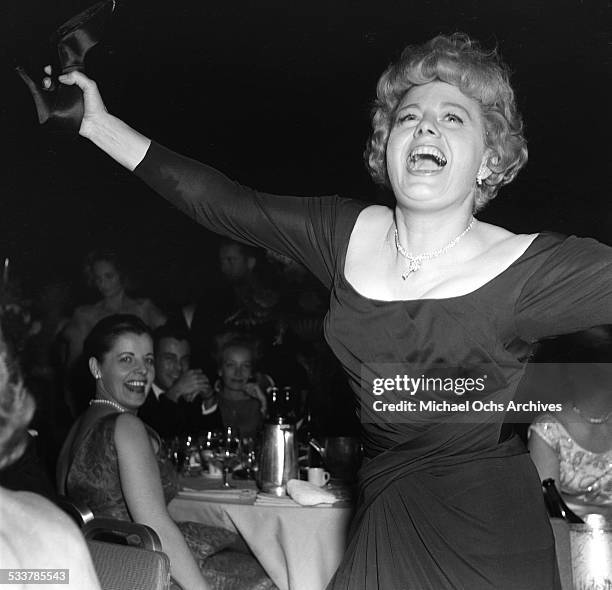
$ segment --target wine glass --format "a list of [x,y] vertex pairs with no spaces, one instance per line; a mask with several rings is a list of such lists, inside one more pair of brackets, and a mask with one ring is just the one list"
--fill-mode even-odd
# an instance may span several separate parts
[[222,464],[223,474],[223,488],[235,488],[228,481],[229,470],[240,462],[240,441],[235,428],[229,426],[224,429],[223,434],[219,440],[214,453],[214,458]]
[[210,430],[201,434],[198,441],[200,452],[201,463],[203,470],[210,476],[221,476],[221,473],[215,459],[215,454],[219,445],[222,435],[221,431],[217,430]]
[[234,479],[238,478],[248,480],[254,480],[256,477],[256,473],[258,468],[257,461],[257,452],[255,439],[252,437],[242,437],[240,443],[240,468],[234,471],[233,475]]
[[165,455],[172,463],[177,472],[181,475],[183,474],[186,468],[187,459],[186,448],[186,441],[183,437],[175,436],[173,438],[167,439],[164,443]]

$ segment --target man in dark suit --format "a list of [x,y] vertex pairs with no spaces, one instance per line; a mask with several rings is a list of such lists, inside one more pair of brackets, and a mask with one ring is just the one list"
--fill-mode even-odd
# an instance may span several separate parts
[[190,369],[191,348],[187,334],[182,328],[167,324],[155,330],[154,337],[155,359],[155,380],[145,402],[138,413],[142,420],[153,428],[162,438],[166,438],[220,428],[221,422],[214,393],[208,378],[201,369]]

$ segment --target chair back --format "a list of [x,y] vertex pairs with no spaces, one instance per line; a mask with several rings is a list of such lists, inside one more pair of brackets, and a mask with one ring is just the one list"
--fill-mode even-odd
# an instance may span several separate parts
[[55,498],[56,504],[73,519],[80,529],[85,525],[85,524],[94,519],[93,513],[87,505],[68,498],[65,496],[60,495]]
[[[170,586],[170,562],[168,556],[162,552],[161,542],[154,530],[145,525],[119,520],[95,518],[84,525],[83,530],[101,586],[103,590],[168,590]],[[137,540],[138,546],[131,545]]]
[[168,558],[164,553],[133,547],[98,541],[87,541],[94,565],[102,590],[168,590],[170,586],[170,563]]

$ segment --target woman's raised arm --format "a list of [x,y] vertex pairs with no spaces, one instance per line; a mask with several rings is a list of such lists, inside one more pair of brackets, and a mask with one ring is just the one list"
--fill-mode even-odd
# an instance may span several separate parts
[[90,140],[96,145],[128,170],[133,171],[144,157],[150,145],[151,140],[133,129],[119,119],[108,113],[100,94],[96,83],[81,72],[75,71],[59,77],[60,82],[70,85],[76,84],[83,91],[84,105],[84,115],[79,131],[80,135]]
[[[240,185],[213,168],[160,146],[108,113],[94,81],[78,71],[59,77],[61,83],[78,85],[84,93],[84,114],[79,133],[94,143],[123,166],[132,171],[155,191],[206,228],[237,241],[272,250],[300,262],[329,287],[336,270],[338,246],[344,244],[364,203],[332,196],[319,198],[300,198],[268,194]],[[44,83],[48,88],[52,82],[48,77]]]

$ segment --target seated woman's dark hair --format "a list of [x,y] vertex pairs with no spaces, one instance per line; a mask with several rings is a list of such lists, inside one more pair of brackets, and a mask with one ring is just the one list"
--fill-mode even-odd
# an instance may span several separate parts
[[111,350],[117,338],[125,334],[134,334],[138,335],[147,334],[152,337],[152,333],[150,329],[139,317],[129,314],[115,314],[102,319],[94,326],[84,342],[83,353],[85,359],[94,358],[101,362],[106,354]]
[[25,388],[17,364],[12,359],[3,339],[2,333],[0,330],[0,470],[9,465],[18,459],[24,451],[27,441],[27,427],[34,412],[34,401]]
[[485,51],[465,34],[457,33],[450,36],[438,36],[423,45],[407,47],[396,62],[390,65],[379,79],[372,121],[373,130],[365,153],[366,163],[375,182],[389,186],[386,162],[386,148],[390,132],[395,122],[397,109],[407,92],[415,86],[440,81],[454,85],[480,105],[485,131],[484,144],[491,152],[487,165],[493,173],[476,188],[475,211],[479,209],[496,196],[498,189],[512,180],[527,160],[527,150],[522,121],[516,107],[514,93],[510,85],[508,69],[495,50]]

